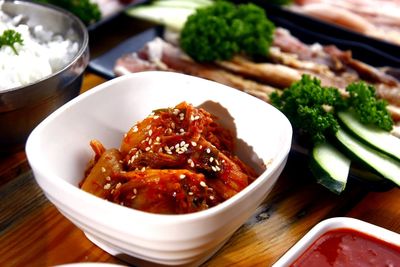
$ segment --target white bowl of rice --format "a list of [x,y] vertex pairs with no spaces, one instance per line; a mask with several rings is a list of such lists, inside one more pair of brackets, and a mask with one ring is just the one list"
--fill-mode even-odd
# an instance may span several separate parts
[[[88,32],[82,22],[73,15],[63,10],[47,5],[21,1],[0,1],[0,124],[2,128],[0,135],[0,147],[3,152],[23,146],[26,139],[30,132],[40,121],[57,108],[79,94],[83,73],[89,61],[88,40]],[[11,32],[18,34],[22,41],[11,44],[4,43],[6,32]]]

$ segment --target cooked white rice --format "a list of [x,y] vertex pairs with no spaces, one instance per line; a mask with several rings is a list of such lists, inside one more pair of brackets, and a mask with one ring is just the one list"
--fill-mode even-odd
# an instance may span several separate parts
[[68,64],[78,51],[79,47],[78,43],[66,40],[62,37],[44,29],[41,25],[35,26],[30,28],[27,24],[21,24],[22,16],[10,17],[2,11],[2,1],[0,1],[0,36],[6,29],[13,29],[21,34],[23,41],[23,45],[16,44],[15,47],[19,55],[16,55],[9,45],[0,47],[0,91],[29,84],[48,76],[61,69]]

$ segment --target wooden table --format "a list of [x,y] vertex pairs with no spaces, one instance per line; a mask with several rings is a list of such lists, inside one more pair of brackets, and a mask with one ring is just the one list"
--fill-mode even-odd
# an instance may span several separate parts
[[[345,193],[339,196],[333,194],[315,183],[306,166],[304,157],[291,155],[284,171],[270,195],[253,215],[204,266],[270,266],[310,229],[323,219],[339,216],[354,217],[400,233],[400,190],[396,188],[383,192],[371,192],[357,184],[350,184]],[[62,264],[80,262],[104,262],[125,264],[103,251],[90,242],[83,233],[62,215],[58,211],[45,197],[35,181],[23,150],[0,157],[0,266],[52,266]],[[124,39],[149,26],[134,20],[123,17],[91,34],[91,52],[93,57],[100,54]],[[85,73],[82,92],[106,81],[100,77],[90,73]]]

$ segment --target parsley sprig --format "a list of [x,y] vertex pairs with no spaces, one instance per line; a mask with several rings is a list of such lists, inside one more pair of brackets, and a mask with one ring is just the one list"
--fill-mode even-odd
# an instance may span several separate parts
[[270,95],[272,104],[282,111],[289,119],[295,128],[309,137],[313,143],[319,143],[325,141],[326,136],[336,133],[339,128],[339,124],[336,116],[336,112],[342,110],[354,110],[362,124],[370,124],[375,125],[387,131],[391,130],[393,126],[393,121],[387,109],[387,102],[381,99],[377,99],[374,87],[363,81],[353,82],[346,87],[346,90],[349,94],[348,98],[341,96],[338,89],[334,87],[326,87],[321,85],[321,81],[314,77],[307,75],[303,75],[301,80],[294,83],[288,88],[284,90],[282,94],[274,93]]
[[227,1],[217,1],[209,6],[197,9],[195,13],[189,16],[180,34],[180,44],[183,50],[196,61],[203,62],[210,62],[218,60],[229,60],[236,54],[241,53],[251,57],[264,57],[268,55],[269,48],[273,40],[273,35],[275,26],[267,17],[264,9],[252,3],[236,5]]
[[9,30],[5,30],[1,36],[0,34],[0,48],[3,46],[10,46],[16,55],[18,55],[18,53],[15,47],[15,44],[19,43],[17,44],[23,45],[23,40],[20,33],[12,29],[7,29]]

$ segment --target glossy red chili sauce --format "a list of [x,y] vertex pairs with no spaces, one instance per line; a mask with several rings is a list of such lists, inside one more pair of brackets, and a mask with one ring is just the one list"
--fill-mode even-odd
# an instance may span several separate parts
[[391,267],[400,266],[400,247],[386,242],[361,232],[356,231],[352,229],[344,229],[337,229],[327,232],[320,237],[293,263],[289,266],[298,267],[337,267],[339,266],[348,267],[375,266],[373,267],[384,266]]

